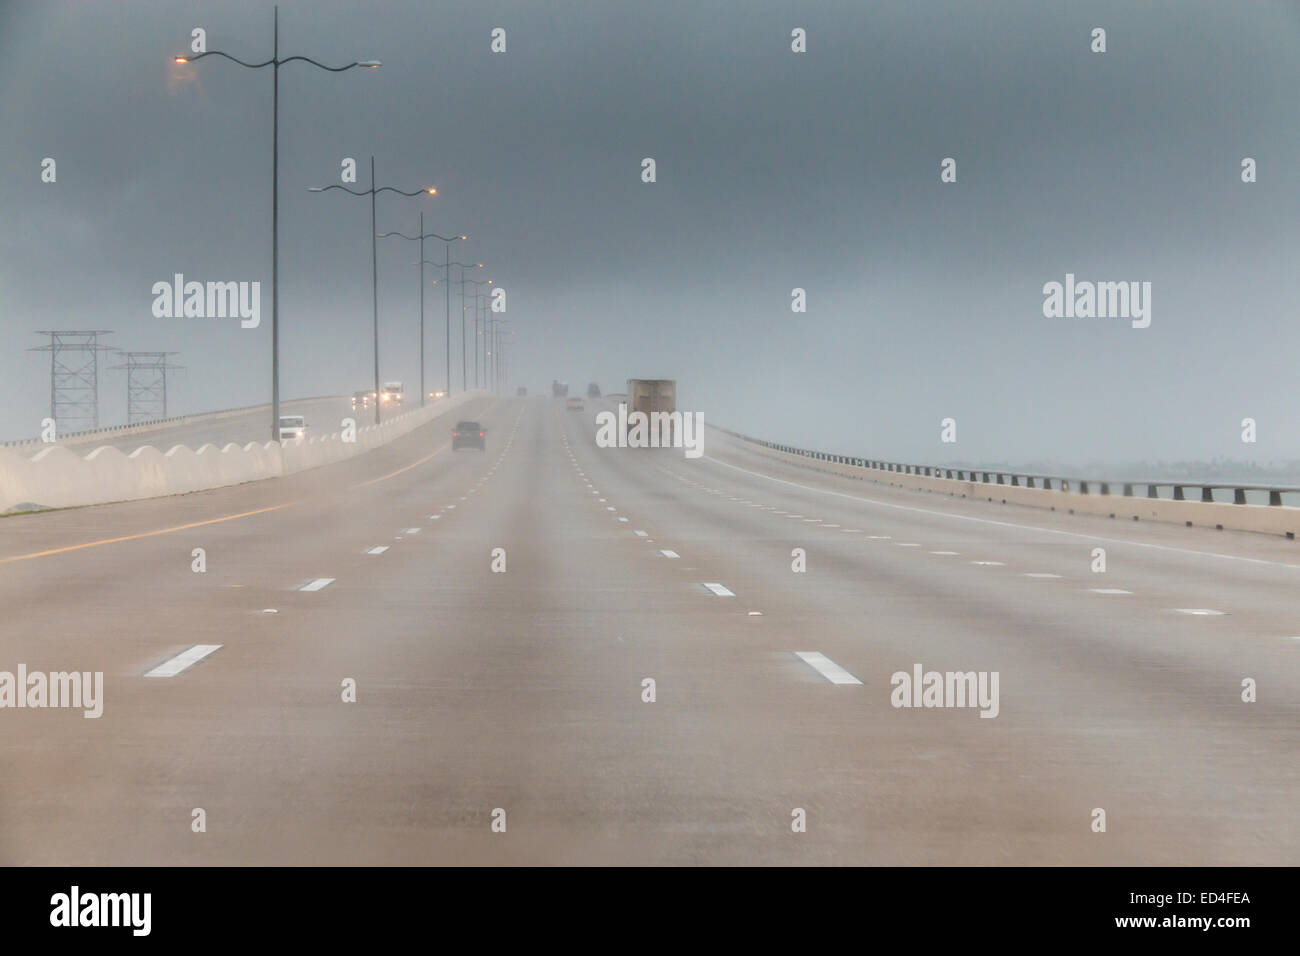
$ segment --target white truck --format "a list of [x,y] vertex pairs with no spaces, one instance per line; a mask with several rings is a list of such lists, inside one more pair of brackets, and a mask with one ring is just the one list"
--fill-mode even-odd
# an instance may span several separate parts
[[278,437],[281,442],[306,437],[307,425],[304,416],[295,415],[280,416],[278,422]]
[[383,383],[380,394],[380,403],[388,405],[400,405],[403,400],[403,383],[400,381],[391,381]]

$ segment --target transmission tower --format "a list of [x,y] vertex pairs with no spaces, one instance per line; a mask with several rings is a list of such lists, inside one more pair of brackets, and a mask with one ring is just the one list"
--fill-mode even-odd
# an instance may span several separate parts
[[125,369],[127,373],[127,409],[128,425],[167,417],[167,372],[185,367],[169,364],[168,357],[179,353],[173,352],[123,352],[126,364],[111,367],[115,370]]
[[99,336],[112,334],[112,330],[75,331],[71,330],[42,330],[35,334],[50,336],[49,344],[28,349],[32,351],[49,351],[51,367],[50,417],[54,419],[60,433],[98,428],[98,352],[112,348],[99,343]]

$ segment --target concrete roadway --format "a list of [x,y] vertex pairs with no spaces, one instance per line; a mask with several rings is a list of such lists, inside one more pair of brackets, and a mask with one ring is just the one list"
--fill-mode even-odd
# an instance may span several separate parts
[[[712,431],[702,460],[673,451],[597,449],[592,414],[539,398],[482,400],[454,417],[482,416],[489,451],[450,453],[445,419],[363,457],[288,478],[172,498],[0,519],[0,670],[104,670],[104,717],[66,710],[0,710],[0,862],[25,864],[440,863],[1294,864],[1300,861],[1296,586],[1297,543],[1243,534],[1120,523],[907,492],[776,463]],[[913,667],[1000,672],[1000,715],[983,720],[974,709],[894,709],[889,676]],[[200,643],[222,647],[172,678],[143,675]],[[1240,701],[1245,677],[1258,680],[1258,703]],[[1091,572],[1093,547],[1107,548],[1107,572]],[[792,572],[792,548],[807,551],[807,573]],[[192,809],[206,810],[207,832],[191,832]],[[1106,810],[1107,833],[1092,833],[1093,808]],[[190,570],[196,547],[206,548],[206,573]],[[344,679],[355,679],[357,703],[341,702]],[[806,811],[807,833],[791,832],[794,809]],[[491,571],[493,548],[505,549],[506,572]],[[494,809],[505,810],[506,833],[492,832]],[[642,702],[644,679],[655,680],[656,701]]]

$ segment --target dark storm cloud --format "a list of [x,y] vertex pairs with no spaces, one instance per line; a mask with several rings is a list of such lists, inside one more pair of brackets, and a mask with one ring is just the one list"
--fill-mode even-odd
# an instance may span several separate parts
[[[470,233],[457,257],[483,263],[509,293],[514,380],[538,388],[555,376],[612,390],[630,375],[677,377],[682,405],[747,432],[871,455],[925,459],[1300,457],[1300,424],[1289,399],[1298,334],[1290,290],[1297,226],[1295,67],[1300,51],[1300,19],[1290,3],[728,3],[281,3],[281,55],[302,53],[333,64],[375,56],[383,69],[331,75],[295,63],[281,70],[281,304],[284,395],[347,392],[370,381],[369,203],[305,187],[338,181],[340,159],[377,157],[380,184],[439,187],[436,199],[380,198],[379,229],[413,232],[421,208],[430,231]],[[201,25],[211,46],[251,60],[270,56],[271,6],[259,3],[132,4],[16,3],[0,7],[3,240],[0,283],[7,339],[0,435],[32,435],[45,408],[49,380],[32,329],[111,327],[120,347],[179,350],[178,411],[264,402],[269,394],[271,77],[210,58],[183,68],[168,63]],[[263,326],[250,332],[229,321],[153,318],[149,286],[178,272],[195,279],[263,281]],[[417,378],[417,279],[411,245],[387,239],[380,252],[383,377]],[[1044,319],[1041,287],[1070,273],[1086,279],[1151,281],[1154,322],[1143,331],[1109,319]],[[442,384],[443,291],[426,287],[431,385]],[[123,417],[122,373],[105,375],[103,418]],[[1244,416],[1261,422],[1258,447],[1237,440]],[[939,420],[957,418],[958,446],[939,445]],[[58,185],[38,182],[43,156],[58,159]],[[1240,183],[1243,156],[1259,160],[1259,183]],[[809,53],[790,53],[791,28],[807,28]],[[958,183],[939,184],[939,161],[956,158]],[[1108,53],[1088,51],[1093,26],[1108,30]],[[507,53],[489,53],[489,30],[507,29]],[[790,290],[807,289],[809,312],[791,314]],[[640,183],[640,160],[655,157],[659,182]]]

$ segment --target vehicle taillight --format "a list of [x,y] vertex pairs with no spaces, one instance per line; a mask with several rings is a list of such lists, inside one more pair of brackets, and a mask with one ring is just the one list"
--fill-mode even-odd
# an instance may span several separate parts
[[479,437],[484,437],[484,432],[481,431],[479,434]]
[[459,433],[455,431],[453,433],[453,437],[459,437]]

